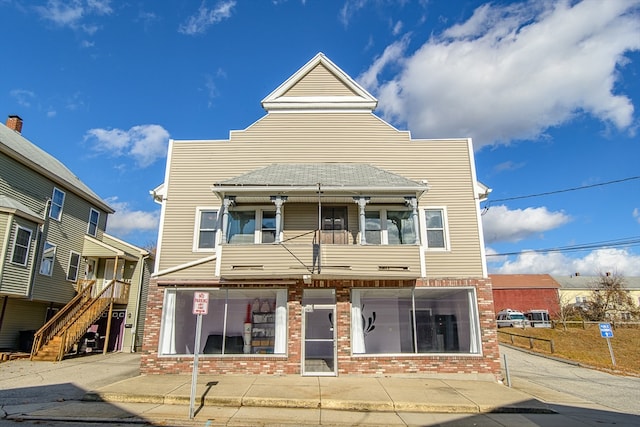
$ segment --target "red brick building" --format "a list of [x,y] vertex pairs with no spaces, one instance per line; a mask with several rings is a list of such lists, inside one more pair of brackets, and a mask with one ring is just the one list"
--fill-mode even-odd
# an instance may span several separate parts
[[547,310],[553,319],[560,310],[558,292],[560,284],[547,274],[518,274],[506,275],[494,274],[490,276],[492,282],[494,305],[496,312],[507,308],[525,312],[532,310]]

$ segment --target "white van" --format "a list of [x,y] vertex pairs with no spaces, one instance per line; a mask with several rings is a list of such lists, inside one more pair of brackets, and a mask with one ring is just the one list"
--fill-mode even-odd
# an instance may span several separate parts
[[523,313],[519,311],[510,309],[505,309],[500,311],[497,315],[497,327],[518,327],[523,328],[528,327],[529,323],[527,319]]

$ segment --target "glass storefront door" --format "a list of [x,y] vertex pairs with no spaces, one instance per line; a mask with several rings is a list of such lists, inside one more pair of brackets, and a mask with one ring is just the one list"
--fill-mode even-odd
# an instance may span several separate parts
[[303,332],[302,365],[302,374],[310,376],[334,376],[337,374],[336,351],[336,326],[335,328],[336,315],[335,304],[309,304],[304,306],[303,311],[303,320],[302,324]]

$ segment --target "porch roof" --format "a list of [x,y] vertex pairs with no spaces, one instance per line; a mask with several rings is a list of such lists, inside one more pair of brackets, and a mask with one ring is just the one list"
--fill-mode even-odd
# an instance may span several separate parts
[[14,199],[4,195],[0,195],[0,211],[9,212],[14,214],[28,219],[34,222],[42,224],[44,221],[41,216],[25,205],[18,201]]
[[113,258],[117,257],[129,261],[138,261],[140,256],[133,255],[103,242],[90,236],[85,236],[83,251],[82,256],[87,257],[109,258]]
[[406,178],[402,176],[368,164],[356,163],[310,163],[306,164],[273,164],[221,182],[215,183],[212,188],[215,193],[259,193],[322,192],[368,194],[374,193],[407,194],[420,194],[428,190],[427,181],[417,182]]

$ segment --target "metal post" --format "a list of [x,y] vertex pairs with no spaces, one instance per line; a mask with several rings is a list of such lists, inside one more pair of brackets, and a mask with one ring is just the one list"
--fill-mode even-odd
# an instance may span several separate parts
[[191,390],[190,395],[189,418],[192,419],[194,418],[195,406],[195,400],[196,388],[198,372],[198,363],[200,343],[200,337],[202,325],[202,314],[198,314],[197,317],[196,330],[194,348],[194,357],[192,377]]
[[503,356],[505,370],[505,374],[507,382],[508,387],[512,387],[510,376],[510,374],[507,360],[507,356],[505,353]]
[[612,362],[612,365],[615,366],[616,364],[616,363],[610,340],[611,339],[607,338],[606,339]]

